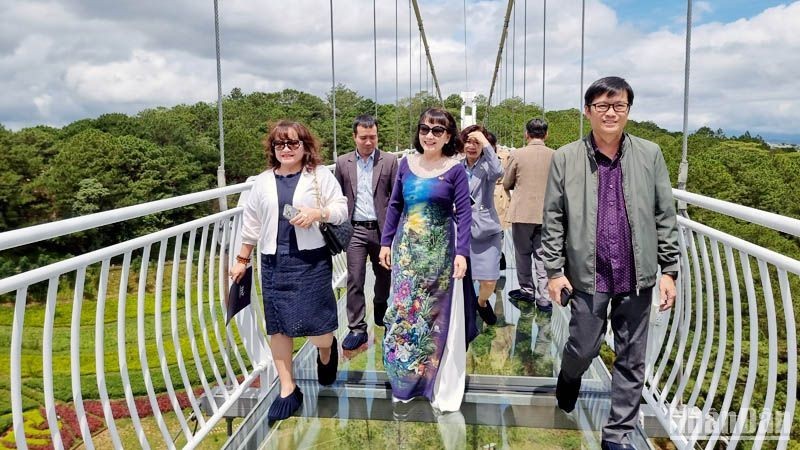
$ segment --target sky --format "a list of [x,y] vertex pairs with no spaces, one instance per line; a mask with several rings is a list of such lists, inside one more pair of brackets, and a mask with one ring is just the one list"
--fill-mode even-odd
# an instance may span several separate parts
[[[213,2],[133,0],[0,0],[0,124],[13,130],[41,124],[57,126],[111,112],[134,114],[146,108],[216,100],[216,79]],[[583,90],[596,78],[617,74],[631,82],[636,96],[630,119],[652,121],[669,130],[681,130],[683,119],[684,57],[687,1],[666,0],[586,0],[584,84],[580,82],[581,0],[563,0],[547,2],[543,59],[543,0],[518,0],[509,30],[508,62],[493,102],[515,95],[540,105],[542,101],[542,59],[546,61],[544,73],[545,109],[578,108]],[[800,14],[800,1],[693,0],[693,14],[689,116],[690,131],[705,125],[734,135],[747,130],[770,141],[800,143]],[[237,87],[246,93],[294,88],[322,96],[331,88],[330,2],[323,0],[219,0],[223,93]],[[507,1],[469,0],[458,0],[418,0],[435,68],[444,96],[466,90],[488,94]],[[376,1],[378,101],[388,103],[433,84],[421,70],[416,23],[409,32],[409,0],[397,0],[398,14],[395,22],[395,1]],[[333,13],[336,80],[367,97],[374,97],[373,2],[368,0],[335,0]]]

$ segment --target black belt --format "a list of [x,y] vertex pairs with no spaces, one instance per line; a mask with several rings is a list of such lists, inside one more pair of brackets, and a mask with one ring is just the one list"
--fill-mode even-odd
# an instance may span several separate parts
[[355,226],[359,226],[368,229],[372,230],[378,228],[378,224],[377,220],[369,221],[360,221],[352,220],[351,223]]

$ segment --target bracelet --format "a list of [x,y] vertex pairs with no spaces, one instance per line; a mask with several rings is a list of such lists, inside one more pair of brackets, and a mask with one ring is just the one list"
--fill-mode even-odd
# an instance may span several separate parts
[[237,255],[236,257],[236,261],[239,263],[246,264],[250,263],[251,259],[252,258],[246,257],[248,258]]
[[324,207],[320,209],[321,213],[321,219],[323,222],[327,222],[329,218],[329,211],[327,210],[328,209]]

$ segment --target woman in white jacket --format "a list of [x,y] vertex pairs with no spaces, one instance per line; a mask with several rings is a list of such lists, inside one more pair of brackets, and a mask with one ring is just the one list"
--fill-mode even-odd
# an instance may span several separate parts
[[335,382],[338,365],[337,343],[333,333],[338,327],[337,311],[332,286],[332,260],[318,226],[320,221],[339,225],[347,219],[347,203],[333,174],[320,163],[319,142],[304,125],[295,122],[281,121],[272,127],[263,144],[270,168],[257,176],[243,212],[242,245],[230,275],[235,280],[240,279],[250,261],[253,247],[258,244],[261,254],[261,281],[267,332],[281,387],[280,395],[270,406],[267,419],[271,422],[289,417],[302,405],[303,394],[293,379],[292,368],[293,337],[307,337],[318,349],[317,368],[318,380],[323,386]]

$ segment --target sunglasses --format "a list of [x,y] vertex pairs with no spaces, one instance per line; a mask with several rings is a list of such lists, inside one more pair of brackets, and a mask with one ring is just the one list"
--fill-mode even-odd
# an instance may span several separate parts
[[431,127],[425,124],[418,124],[418,131],[421,136],[425,136],[432,132],[435,137],[440,137],[447,131],[446,127],[438,126]]
[[287,147],[291,150],[297,150],[301,145],[303,141],[297,140],[276,141],[278,140],[272,142],[272,148],[277,151],[281,150]]

